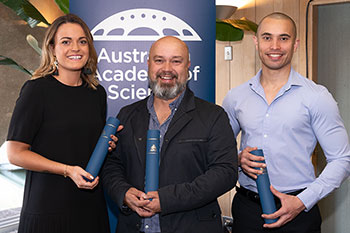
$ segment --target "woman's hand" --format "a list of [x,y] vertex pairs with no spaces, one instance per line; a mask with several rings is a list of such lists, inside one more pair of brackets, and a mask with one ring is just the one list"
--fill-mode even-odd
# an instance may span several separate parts
[[[65,165],[65,172],[66,176],[70,177],[77,186],[78,188],[85,189],[94,189],[97,185],[99,182],[99,177],[95,177],[95,178],[89,173],[85,171],[85,170],[78,166],[73,166]],[[94,180],[90,182],[91,181],[86,181],[88,180]],[[85,181],[84,177],[87,179]]]
[[[116,148],[116,146],[118,139],[115,135],[110,135],[110,137],[112,140],[108,142],[109,144],[109,146],[108,151],[111,152]],[[119,125],[117,131],[118,132],[122,130],[123,128],[123,126],[121,125]]]

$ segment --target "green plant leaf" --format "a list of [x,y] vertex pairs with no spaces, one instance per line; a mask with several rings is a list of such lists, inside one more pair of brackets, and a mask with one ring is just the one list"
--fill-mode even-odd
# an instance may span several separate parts
[[62,11],[66,14],[70,13],[69,12],[69,0],[55,0],[56,3]]
[[216,39],[222,41],[238,41],[243,39],[244,34],[243,30],[246,31],[251,31],[256,32],[257,30],[258,25],[255,23],[243,17],[244,18],[238,19],[226,19],[224,20],[216,19]]
[[16,63],[13,59],[0,55],[0,65],[6,65],[12,67],[25,73],[31,76],[32,76],[32,73],[22,66]]
[[258,25],[252,21],[249,20],[244,17],[240,18],[242,19],[228,19],[222,20],[222,21],[230,24],[235,27],[246,31],[250,31],[257,32],[257,29]]
[[40,23],[40,21],[33,18],[26,14],[22,6],[22,3],[25,1],[23,0],[0,0],[0,2],[11,9],[22,19],[27,22],[29,26],[33,28],[34,27],[39,23]]
[[25,0],[20,0],[22,1],[22,5],[21,5],[25,13],[26,14],[30,17],[34,19],[44,23],[49,26],[50,25],[44,17],[29,1]]
[[220,21],[217,20],[216,23],[216,40],[223,41],[239,41],[243,39],[243,36],[244,34],[243,30],[235,27],[230,24]]

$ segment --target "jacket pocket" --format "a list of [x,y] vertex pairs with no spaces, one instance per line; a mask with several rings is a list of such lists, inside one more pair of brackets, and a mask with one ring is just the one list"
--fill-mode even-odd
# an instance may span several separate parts
[[178,143],[196,143],[207,142],[209,141],[205,138],[190,138],[186,139],[180,139],[179,138]]
[[214,221],[221,217],[221,212],[220,207],[219,207],[217,202],[213,202],[201,208],[195,210],[197,217],[199,221]]

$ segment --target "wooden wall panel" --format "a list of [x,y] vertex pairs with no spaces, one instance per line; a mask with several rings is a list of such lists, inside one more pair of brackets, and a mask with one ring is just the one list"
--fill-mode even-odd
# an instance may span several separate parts
[[230,61],[225,61],[224,58],[224,47],[226,46],[230,46],[230,42],[226,42],[218,41],[216,43],[216,103],[220,105],[221,105],[222,102],[224,97],[228,91],[230,87]]
[[[253,40],[254,33],[250,32],[245,32],[243,40],[238,42],[233,42],[233,47],[236,51],[234,54],[234,58],[230,65],[231,67],[231,88],[239,85],[245,82],[255,75],[256,71],[255,67],[256,65],[255,50],[255,46]],[[246,5],[242,10],[238,10],[233,16],[235,18],[239,18],[244,17],[255,22],[256,21],[255,16],[255,3],[256,2],[252,1]]]
[[306,39],[306,14],[307,2],[310,0],[300,0],[299,9],[299,15],[298,32],[299,43],[298,52],[299,56],[298,57],[298,69],[297,71],[302,75],[306,77]]

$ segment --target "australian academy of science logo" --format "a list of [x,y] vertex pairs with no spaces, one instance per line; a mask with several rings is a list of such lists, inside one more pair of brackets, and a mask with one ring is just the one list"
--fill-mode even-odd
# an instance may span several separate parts
[[153,144],[150,148],[149,153],[154,154],[158,153],[157,150],[157,148],[155,144]]
[[[186,23],[182,20],[168,13],[159,10],[143,8],[137,9],[127,10],[113,15],[107,18],[97,25],[91,32],[95,41],[155,41],[163,36],[172,35],[177,37],[185,41],[201,41],[201,39],[197,33]],[[151,34],[142,34],[147,30]],[[138,31],[142,32],[138,33]]]
[[[173,15],[163,11],[145,8],[122,11],[108,17],[96,25],[91,32],[93,36],[98,58],[99,69],[97,75],[98,79],[105,87],[107,92],[108,100],[124,100],[128,102],[144,99],[149,95],[147,67],[148,52],[151,44],[160,38],[169,35],[177,37],[184,41],[190,41],[199,42],[203,40],[194,29],[181,19]],[[192,64],[192,68],[189,72],[189,78],[193,81],[199,81],[200,65]]]

